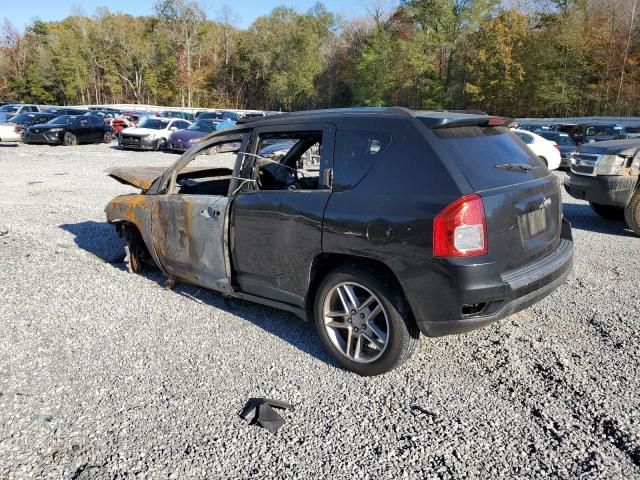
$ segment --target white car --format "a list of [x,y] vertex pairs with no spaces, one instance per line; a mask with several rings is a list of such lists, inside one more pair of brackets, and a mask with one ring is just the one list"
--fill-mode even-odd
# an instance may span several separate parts
[[170,135],[177,130],[185,129],[191,125],[191,122],[182,119],[158,117],[147,117],[136,127],[127,128],[121,131],[118,137],[118,142],[121,147],[125,149],[152,150],[162,150],[165,146]]
[[559,145],[552,141],[546,139],[541,136],[529,131],[515,129],[511,131],[520,138],[533,152],[537,156],[545,163],[549,170],[555,170],[559,168],[561,163],[561,157]]

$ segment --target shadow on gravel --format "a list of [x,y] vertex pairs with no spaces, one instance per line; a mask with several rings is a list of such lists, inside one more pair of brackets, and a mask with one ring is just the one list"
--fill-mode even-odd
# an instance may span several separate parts
[[122,270],[127,270],[123,262],[124,258],[124,249],[125,243],[118,235],[113,226],[106,222],[87,221],[74,224],[63,224],[58,227],[74,235],[74,241],[78,247],[94,255],[103,261],[112,264]]
[[12,148],[19,147],[19,144],[17,143],[0,143],[0,147],[10,147]]
[[[290,344],[301,351],[316,358],[325,363],[337,367],[322,345],[315,328],[314,323],[305,322],[295,315],[277,309],[234,298],[226,298],[221,294],[195,286],[178,282],[174,292],[236,316],[252,323],[256,326]],[[151,273],[150,278],[155,278]]]
[[636,236],[628,227],[624,220],[613,220],[602,218],[595,213],[588,204],[569,204],[565,203],[563,207],[564,216],[570,221],[573,228],[595,232],[621,236],[634,237]]
[[[294,315],[286,312],[234,298],[226,298],[221,294],[200,287],[178,282],[174,290],[175,293],[239,317],[252,323],[263,330],[279,338],[306,353],[328,364],[335,365],[322,346],[313,323],[306,323]],[[58,227],[73,235],[77,246],[116,268],[123,271],[128,270],[124,261],[124,249],[125,243],[117,234],[114,227],[106,222],[87,221],[74,224],[63,224]],[[147,266],[141,274],[146,278],[161,285],[165,284],[161,271]]]

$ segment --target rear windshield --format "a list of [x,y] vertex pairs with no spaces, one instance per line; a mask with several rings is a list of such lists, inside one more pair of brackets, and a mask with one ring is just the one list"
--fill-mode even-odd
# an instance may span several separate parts
[[154,119],[147,119],[138,126],[141,128],[155,129],[159,130],[166,129],[170,121],[166,120]]
[[30,121],[32,119],[37,115],[33,113],[29,113],[27,114],[21,114],[14,116],[9,119],[9,122],[14,123],[18,123]]
[[537,158],[532,154],[517,141],[513,133],[503,127],[487,127],[472,126],[468,127],[434,129],[435,134],[441,141],[443,148],[449,157],[454,160],[471,185],[478,191],[500,187],[517,182],[529,180],[538,176],[530,172],[508,170],[495,167],[501,164],[524,164],[534,167],[541,166]]
[[551,132],[536,132],[544,138],[554,141],[560,145],[574,145],[574,143],[570,136],[566,134]]
[[6,105],[1,107],[0,108],[0,112],[5,112],[12,113],[17,112],[18,108],[18,106],[10,105]]

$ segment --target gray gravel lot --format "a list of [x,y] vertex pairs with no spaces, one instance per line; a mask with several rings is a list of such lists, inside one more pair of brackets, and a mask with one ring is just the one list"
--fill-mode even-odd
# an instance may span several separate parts
[[[415,357],[400,369],[381,377],[361,378],[337,368],[322,349],[313,327],[286,313],[238,301],[226,305],[219,295],[181,284],[173,291],[163,289],[159,273],[129,274],[122,262],[122,243],[104,219],[103,208],[111,197],[131,190],[102,174],[107,166],[171,164],[176,154],[123,152],[106,145],[67,147],[0,146],[0,479],[46,478],[67,479],[106,478],[581,478],[640,479],[640,294],[640,241],[622,223],[600,220],[585,203],[566,198],[565,214],[573,224],[576,243],[575,271],[568,283],[538,305],[488,328],[457,337],[423,339]],[[282,413],[288,422],[276,435],[244,423],[236,414],[249,396],[268,396],[293,402],[295,410]]]

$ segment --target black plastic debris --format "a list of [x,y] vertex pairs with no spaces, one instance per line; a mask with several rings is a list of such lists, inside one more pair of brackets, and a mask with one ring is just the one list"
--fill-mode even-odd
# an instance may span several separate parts
[[250,398],[245,405],[239,415],[251,425],[257,424],[274,434],[286,421],[271,407],[282,409],[293,409],[292,405],[286,402],[264,398]]

